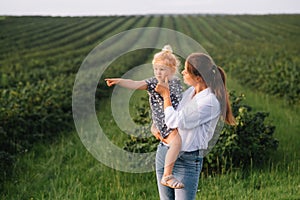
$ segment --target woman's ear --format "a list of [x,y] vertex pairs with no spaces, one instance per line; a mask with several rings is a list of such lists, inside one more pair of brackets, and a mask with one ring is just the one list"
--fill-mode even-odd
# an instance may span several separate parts
[[196,76],[195,78],[197,82],[203,83],[204,81],[202,77],[200,76]]

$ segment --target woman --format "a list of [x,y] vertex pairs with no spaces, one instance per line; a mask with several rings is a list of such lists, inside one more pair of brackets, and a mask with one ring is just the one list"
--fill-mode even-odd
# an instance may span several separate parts
[[176,184],[176,180],[179,180],[186,186],[182,189],[173,189],[158,183],[162,176],[164,163],[164,157],[169,147],[162,141],[158,147],[156,157],[156,170],[160,199],[165,200],[173,199],[182,200],[190,200],[195,199],[203,160],[203,156],[202,152],[208,149],[208,143],[213,137],[214,131],[220,117],[228,124],[236,124],[231,111],[229,99],[226,89],[225,82],[225,73],[221,68],[216,66],[208,55],[201,53],[193,53],[187,59],[185,63],[185,67],[182,73],[184,82],[190,86],[183,94],[182,99],[179,104],[177,110],[173,109],[170,99],[170,94],[168,86],[168,80],[160,81],[155,90],[164,98],[165,120],[166,125],[170,128],[177,128],[182,140],[181,152],[174,166],[173,173],[176,179],[170,181],[169,185]]

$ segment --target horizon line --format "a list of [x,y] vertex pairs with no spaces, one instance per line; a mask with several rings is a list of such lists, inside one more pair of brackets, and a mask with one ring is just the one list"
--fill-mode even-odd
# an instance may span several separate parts
[[162,16],[191,15],[204,15],[202,16],[211,15],[229,15],[227,16],[234,15],[282,15],[299,15],[300,13],[289,13],[285,12],[271,13],[248,13],[244,12],[246,13],[157,13],[137,14],[80,14],[76,15],[58,14],[10,14],[0,14],[1,17],[35,17],[33,16],[40,17],[104,17],[109,16],[107,17],[114,16]]

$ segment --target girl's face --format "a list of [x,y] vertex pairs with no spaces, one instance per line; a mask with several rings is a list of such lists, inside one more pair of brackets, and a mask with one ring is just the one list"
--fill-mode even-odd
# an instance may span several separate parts
[[161,65],[156,65],[156,63],[153,67],[155,77],[160,81],[164,81],[167,76],[170,81],[170,77],[171,78],[173,74],[170,68],[170,67],[165,66]]
[[198,82],[199,84],[199,81],[197,81],[195,76],[189,73],[187,69],[187,63],[185,63],[185,67],[183,71],[181,72],[183,76],[184,83],[191,86],[195,86]]

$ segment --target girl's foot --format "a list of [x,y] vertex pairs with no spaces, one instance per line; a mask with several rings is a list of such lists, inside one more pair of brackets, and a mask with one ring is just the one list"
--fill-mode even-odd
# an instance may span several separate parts
[[184,184],[180,181],[176,179],[173,175],[168,175],[170,176],[164,176],[161,181],[161,184],[165,186],[167,186],[174,189],[179,189],[184,188]]

